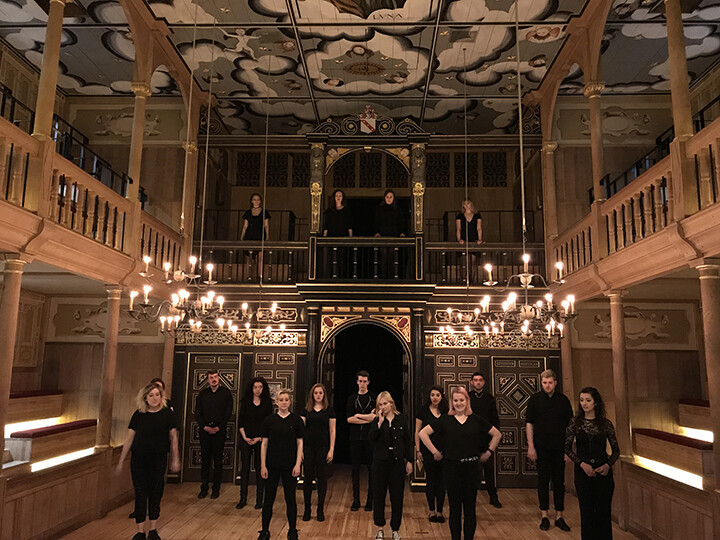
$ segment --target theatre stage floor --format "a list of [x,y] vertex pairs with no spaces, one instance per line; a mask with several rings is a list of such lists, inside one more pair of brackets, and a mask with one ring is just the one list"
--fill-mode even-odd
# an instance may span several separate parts
[[[219,499],[196,499],[199,483],[186,483],[179,485],[167,485],[162,503],[158,532],[163,540],[198,540],[255,539],[260,528],[260,511],[253,509],[252,504],[241,510],[234,509],[238,499],[239,487],[224,484]],[[536,493],[532,490],[504,489],[498,493],[504,508],[496,509],[487,504],[487,495],[483,492],[478,493],[476,540],[540,540],[547,539],[580,540],[580,523],[577,499],[571,495],[566,495],[566,519],[573,530],[568,534],[553,527],[547,532],[538,530],[539,518]],[[336,467],[336,474],[330,479],[325,522],[319,523],[314,519],[308,522],[298,519],[299,540],[354,539],[372,539],[375,533],[371,512],[349,510],[352,496],[349,470]],[[406,492],[401,533],[403,540],[449,540],[448,524],[430,523],[427,518],[426,503],[423,492]],[[112,511],[103,519],[94,521],[64,537],[73,540],[123,539],[130,540],[136,531],[134,521],[127,517],[133,506],[129,503]],[[288,534],[281,486],[277,496],[271,528],[273,540],[284,540]],[[614,540],[630,540],[636,537],[615,527]],[[297,491],[298,511],[302,514],[303,504],[302,493]],[[250,488],[250,501],[254,502],[254,488]],[[389,504],[386,504],[386,515],[389,522]],[[386,539],[391,536],[386,526]],[[448,515],[447,502],[444,515]]]

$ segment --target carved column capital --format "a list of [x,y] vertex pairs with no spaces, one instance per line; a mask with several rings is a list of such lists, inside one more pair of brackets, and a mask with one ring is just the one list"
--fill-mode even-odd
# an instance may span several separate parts
[[542,152],[545,153],[554,153],[557,149],[559,144],[555,141],[543,141],[542,146]]
[[699,273],[699,279],[720,279],[720,265],[714,264],[702,264],[696,267]]
[[147,83],[141,82],[132,82],[131,85],[131,89],[137,98],[138,97],[146,98],[150,96],[152,92],[150,87]]
[[585,84],[583,91],[584,95],[589,98],[597,97],[601,95],[605,88],[604,82],[600,81],[590,81]]
[[197,153],[198,149],[197,144],[194,142],[190,142],[188,143],[184,143],[183,142],[182,147],[187,153],[192,154]]

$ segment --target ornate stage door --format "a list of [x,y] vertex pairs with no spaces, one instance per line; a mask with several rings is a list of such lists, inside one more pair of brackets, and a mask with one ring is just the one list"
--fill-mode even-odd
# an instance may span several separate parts
[[491,356],[493,380],[493,392],[496,398],[500,421],[502,439],[497,452],[496,471],[498,486],[505,487],[534,488],[536,484],[536,465],[527,458],[527,440],[525,426],[525,414],[528,400],[532,394],[540,390],[540,373],[547,367],[547,358],[543,356]]
[[220,377],[220,384],[228,388],[234,396],[233,412],[226,430],[226,442],[223,454],[223,482],[230,482],[234,481],[235,462],[238,456],[237,443],[237,415],[238,411],[240,354],[226,353],[190,353],[188,367],[188,384],[184,415],[183,462],[182,481],[200,481],[201,471],[201,462],[199,436],[199,427],[194,418],[195,403],[199,392],[208,387],[207,374],[208,369],[217,369]]

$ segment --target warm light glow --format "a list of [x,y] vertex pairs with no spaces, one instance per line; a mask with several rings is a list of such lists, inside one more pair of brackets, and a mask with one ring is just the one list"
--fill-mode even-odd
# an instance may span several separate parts
[[225,320],[222,318],[218,318],[216,321],[217,324],[221,330],[225,323]]
[[511,292],[508,296],[508,301],[511,303],[515,303],[517,299],[517,295],[515,292]]
[[278,303],[274,302],[273,303],[271,306],[271,312],[274,314],[277,308],[277,304]]
[[174,292],[171,296],[172,300],[172,305],[175,306],[179,303],[179,299],[180,299],[179,295],[175,293]]
[[635,463],[644,468],[661,475],[698,489],[703,489],[703,477],[665,464],[639,456],[635,456]]
[[446,310],[446,311],[450,316],[452,312],[452,308],[448,307]]
[[503,311],[507,311],[509,306],[509,303],[506,301],[504,301],[501,306],[502,306]]
[[85,449],[67,454],[31,464],[31,472],[35,472],[59,465],[65,463],[83,458],[84,457],[92,455],[94,452],[94,447],[90,447]]
[[193,256],[190,256],[189,259],[190,264],[194,266],[197,262],[197,257]]
[[492,270],[492,265],[488,263],[484,265],[484,268],[489,274]]
[[565,267],[564,266],[563,262],[559,261],[557,262],[556,262],[555,266],[558,270],[563,271],[561,270]]
[[217,302],[219,305],[220,309],[224,308],[223,307],[224,301],[225,301],[223,296],[218,296],[217,301]]
[[248,304],[247,303],[243,303],[241,307],[243,311],[243,312],[247,311],[248,307]]
[[169,272],[171,268],[171,263],[169,262],[165,262],[163,265],[165,272]]
[[251,325],[250,326],[250,322],[246,322],[245,324],[245,328],[248,330],[249,330]]
[[149,301],[148,297],[149,293],[152,289],[153,288],[149,285],[144,285],[143,289],[144,295],[144,301],[146,305]]
[[285,324],[281,324],[280,327],[280,331],[283,332],[284,332],[286,328]]
[[714,435],[712,431],[703,430],[699,429],[680,426],[679,429],[679,434],[687,437],[712,443],[714,440]]
[[54,417],[52,418],[48,418],[9,424],[5,425],[4,436],[5,438],[9,438],[12,433],[56,425],[60,423],[60,417]]
[[522,259],[524,263],[528,263],[530,259],[529,253],[528,255],[527,253],[522,255]]
[[215,296],[215,292],[213,291],[208,291],[207,293],[207,297],[210,303],[211,302],[212,302]]
[[206,269],[209,271],[207,272],[212,272],[214,268],[214,265],[212,263],[208,263],[206,266]]
[[143,258],[143,262],[147,265],[151,262],[151,258],[149,256],[145,255]]

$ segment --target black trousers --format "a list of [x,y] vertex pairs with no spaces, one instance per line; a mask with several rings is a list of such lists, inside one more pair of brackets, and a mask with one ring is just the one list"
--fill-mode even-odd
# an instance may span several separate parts
[[209,484],[211,465],[213,470],[212,479],[212,491],[219,492],[221,483],[222,473],[222,457],[225,441],[225,430],[221,429],[218,433],[211,435],[201,428],[199,437],[201,450],[201,483],[203,488],[207,489]]
[[538,492],[539,506],[540,510],[545,511],[549,509],[549,485],[552,480],[554,503],[554,507],[556,511],[564,511],[564,496],[565,492],[564,479],[564,472],[565,468],[564,453],[563,449],[552,450],[537,448],[537,462]]
[[477,461],[472,462],[444,461],[444,473],[449,505],[449,525],[452,540],[461,540],[464,533],[464,540],[472,540],[475,534],[476,526],[476,516],[475,507],[479,482],[479,467]]
[[263,500],[264,486],[264,481],[259,473],[261,468],[260,461],[261,442],[251,445],[247,444],[243,439],[240,443],[241,463],[241,476],[240,499],[247,499],[250,472],[251,468],[251,460],[253,460],[256,477],[257,488],[256,493],[256,503],[261,504]]
[[262,510],[262,531],[269,531],[269,527],[272,517],[272,512],[277,490],[280,480],[282,480],[283,489],[286,506],[289,530],[296,530],[297,508],[295,493],[297,486],[297,478],[292,476],[292,468],[281,469],[273,468],[268,468],[268,477],[265,481],[265,488],[263,505]]
[[135,517],[136,523],[143,523],[148,516],[151,521],[159,519],[160,509],[160,503],[164,489],[164,478],[167,462],[167,453],[147,454],[137,454],[133,452],[131,456],[130,465],[131,474],[135,492]]
[[488,493],[492,497],[497,496],[497,490],[495,482],[494,465],[494,460],[492,456],[484,463],[480,464],[483,473],[483,477],[485,481],[485,487]]
[[353,501],[360,501],[360,469],[363,464],[366,464],[368,468],[368,491],[367,500],[369,503],[372,499],[372,469],[371,465],[372,457],[372,443],[368,440],[350,440],[350,448],[352,468],[352,479]]
[[425,492],[428,505],[430,511],[436,511],[442,514],[445,498],[445,485],[443,467],[442,463],[434,460],[432,456],[423,452],[423,464],[426,474],[426,485]]
[[614,489],[614,481],[612,471],[605,476],[598,475],[589,478],[580,467],[575,466],[575,485],[579,502],[581,518],[581,540],[612,540],[611,506]]
[[317,478],[318,504],[318,510],[323,510],[327,489],[327,454],[330,449],[326,446],[308,446],[304,448],[304,483],[303,488],[305,509],[309,510],[311,506],[312,492],[312,480]]
[[405,482],[405,460],[383,460],[375,459],[372,464],[373,486],[373,512],[374,524],[379,527],[385,526],[386,522],[384,511],[386,495],[388,491],[390,495],[391,513],[390,526],[393,531],[399,530],[401,524]]

